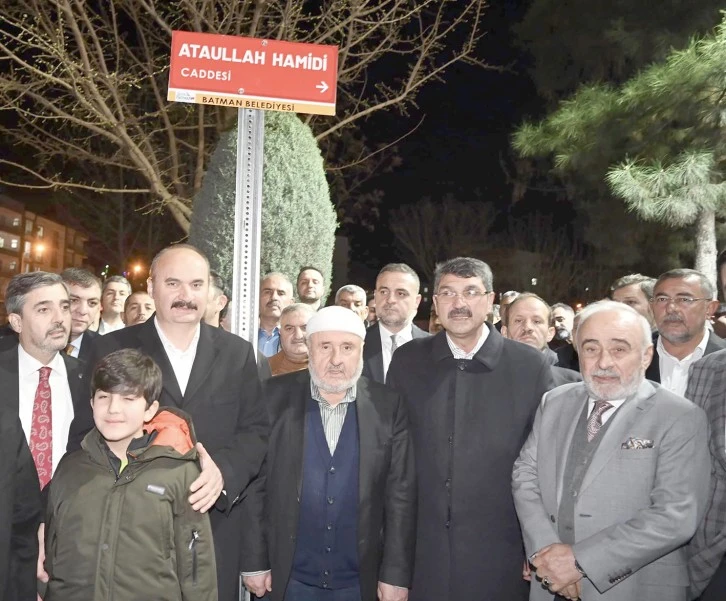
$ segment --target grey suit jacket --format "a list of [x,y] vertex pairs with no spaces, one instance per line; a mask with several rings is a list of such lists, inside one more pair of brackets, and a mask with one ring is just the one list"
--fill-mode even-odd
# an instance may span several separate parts
[[[609,601],[646,601],[685,600],[688,588],[685,545],[692,536],[704,510],[710,471],[707,444],[707,426],[705,413],[688,401],[648,381],[643,381],[637,392],[626,401],[613,416],[581,485],[575,509],[575,556],[587,575],[582,581],[582,600],[602,599]],[[583,383],[575,383],[560,387],[544,395],[533,429],[513,468],[513,494],[528,555],[559,541],[557,519],[560,500],[567,483],[563,482],[563,474],[575,427],[588,397]],[[551,600],[554,596],[537,583],[532,582],[530,600]],[[620,446],[631,438],[652,441],[652,448],[625,449]]]
[[691,597],[696,597],[705,589],[726,553],[726,349],[708,355],[693,364],[689,376],[689,383],[686,396],[706,412],[710,428],[709,444],[712,466],[711,479],[706,512],[688,548],[689,554],[689,575],[691,583]]
[[[377,323],[366,330],[365,343],[363,353],[364,366],[362,375],[370,379],[380,383],[385,383],[382,348],[380,334],[379,324]],[[413,339],[428,337],[430,334],[411,323]]]

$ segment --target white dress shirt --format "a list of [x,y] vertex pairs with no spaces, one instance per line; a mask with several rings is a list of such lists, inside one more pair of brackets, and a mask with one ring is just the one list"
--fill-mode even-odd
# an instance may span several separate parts
[[676,394],[684,396],[687,388],[688,382],[689,369],[691,364],[704,356],[709,337],[709,331],[704,328],[704,334],[701,341],[691,354],[680,360],[670,354],[664,347],[662,341],[662,337],[658,336],[657,347],[657,351],[659,355],[660,382],[663,387]]
[[471,360],[481,348],[487,339],[489,334],[489,329],[485,324],[482,330],[482,334],[473,349],[469,352],[464,351],[453,342],[449,336],[448,331],[446,334],[446,339],[450,349],[455,359],[462,359]]
[[115,325],[111,325],[106,322],[102,319],[101,319],[98,330],[98,334],[102,335],[116,331],[124,328],[126,326],[122,321]]
[[83,337],[84,333],[79,335],[79,336],[69,342],[73,348],[69,355],[75,358],[78,358]]
[[[391,361],[393,352],[392,347],[391,337],[393,333],[386,329],[379,319],[379,329],[381,340],[383,367],[384,382]],[[396,340],[397,348],[412,340],[413,337],[412,324],[408,324],[399,332],[395,334]]]
[[[62,357],[59,351],[47,366],[51,368],[49,379],[51,392],[52,430],[52,473],[54,473],[59,462],[66,451],[70,426],[74,416],[74,410],[66,367]],[[26,438],[29,444],[32,422],[33,407],[40,376],[39,371],[44,365],[25,351],[19,343],[18,348],[19,402],[19,415]]]
[[[610,408],[601,415],[601,424],[604,425],[617,410],[625,401],[627,399],[620,399],[618,400],[613,400],[608,402],[613,406]],[[588,419],[592,412],[595,404],[595,400],[590,397],[588,399]]]
[[196,353],[200,335],[200,325],[197,323],[195,335],[187,349],[181,350],[175,347],[164,334],[158,323],[156,317],[154,317],[154,324],[165,351],[172,367],[182,395],[184,395],[190,376]]

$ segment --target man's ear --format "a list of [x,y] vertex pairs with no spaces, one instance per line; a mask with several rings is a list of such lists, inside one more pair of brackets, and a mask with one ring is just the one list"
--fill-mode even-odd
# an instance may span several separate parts
[[548,329],[548,334],[547,341],[549,344],[553,338],[556,332],[556,330],[554,326],[550,326]]
[[503,337],[508,338],[509,338],[508,334],[508,330],[506,325],[503,325],[500,332]]
[[159,409],[159,404],[158,400],[154,400],[149,406],[146,410],[144,414],[144,423],[150,422],[155,416]]
[[153,282],[151,277],[147,277],[147,292],[153,299]]
[[221,293],[217,299],[217,304],[219,311],[222,311],[225,307],[228,304],[229,300],[227,296]]
[[10,313],[8,316],[8,321],[11,327],[15,332],[19,334],[22,329],[22,319],[19,314],[15,313]]

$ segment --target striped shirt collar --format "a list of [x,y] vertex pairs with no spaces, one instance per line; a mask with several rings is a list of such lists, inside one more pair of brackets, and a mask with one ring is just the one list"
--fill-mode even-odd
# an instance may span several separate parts
[[[318,387],[311,378],[310,383],[312,399],[321,404],[330,407],[330,405],[322,396]],[[356,399],[357,386],[355,384],[347,390],[345,396],[340,403],[347,404],[355,401]]]
[[473,359],[477,352],[479,351],[486,341],[489,335],[489,329],[486,324],[483,324],[482,329],[482,333],[478,341],[474,347],[470,352],[467,352],[457,346],[451,339],[446,332],[446,340],[455,360],[464,359],[469,360]]

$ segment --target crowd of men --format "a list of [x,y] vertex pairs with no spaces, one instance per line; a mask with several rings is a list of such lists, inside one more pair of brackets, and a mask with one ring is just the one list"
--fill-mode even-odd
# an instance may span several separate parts
[[[123,349],[135,349],[158,365],[162,385],[155,402],[192,423],[199,474],[189,487],[184,511],[209,515],[213,545],[199,561],[216,567],[218,599],[236,601],[242,587],[271,601],[425,601],[491,599],[723,600],[726,592],[726,343],[719,335],[717,292],[704,273],[677,268],[652,279],[635,273],[616,280],[604,297],[576,314],[569,305],[522,290],[496,295],[492,271],[484,261],[462,256],[437,266],[428,332],[414,323],[421,300],[419,275],[407,265],[395,262],[380,268],[372,295],[353,283],[340,288],[325,308],[327,284],[319,268],[303,266],[294,282],[278,271],[261,278],[257,347],[224,329],[229,296],[225,283],[198,249],[181,243],[164,249],[152,261],[147,291],[134,291],[122,276],[101,281],[85,269],[68,269],[60,275],[38,272],[15,275],[6,292],[7,325],[0,336],[0,384],[6,392],[0,411],[0,600],[26,601],[48,591],[79,591],[95,578],[119,601],[141,598],[116,563],[134,561],[135,553],[119,554],[124,559],[57,574],[45,553],[56,553],[55,536],[45,537],[45,506],[60,459],[88,451],[89,440],[102,441],[88,391],[96,366]],[[99,544],[78,556],[102,557],[108,549]],[[720,280],[726,283],[726,253],[719,258]],[[126,545],[138,533],[126,524]],[[152,483],[148,496],[167,494]],[[131,442],[127,464],[138,460]],[[195,529],[188,547],[197,550]]]

